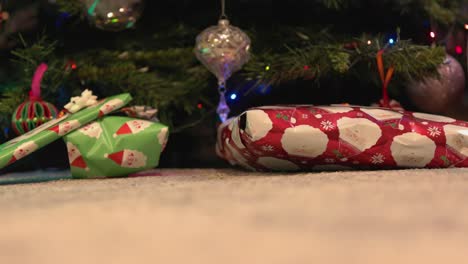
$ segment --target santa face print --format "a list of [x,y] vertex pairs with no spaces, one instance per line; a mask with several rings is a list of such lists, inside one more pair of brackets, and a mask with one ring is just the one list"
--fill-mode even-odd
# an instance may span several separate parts
[[140,131],[142,131],[147,128],[151,125],[151,122],[146,121],[142,120],[134,120],[130,122],[129,125],[134,133],[136,133]]
[[147,158],[143,153],[137,151],[127,150],[124,153],[124,155],[122,163],[122,167],[133,168],[138,168],[146,166],[146,162]]
[[83,134],[89,137],[99,139],[102,133],[102,129],[99,123],[95,122],[93,122],[79,129],[78,131]]
[[120,99],[116,99],[113,99],[107,102],[102,106],[100,108],[100,116],[105,115],[113,111],[118,108],[122,107],[124,104],[124,102]]
[[16,160],[18,160],[27,156],[33,152],[38,149],[38,145],[34,142],[33,141],[29,141],[29,142],[24,143],[17,147],[14,152],[13,155]]

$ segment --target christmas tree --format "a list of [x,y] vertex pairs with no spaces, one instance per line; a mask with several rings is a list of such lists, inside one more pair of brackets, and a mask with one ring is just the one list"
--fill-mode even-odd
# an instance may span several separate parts
[[[16,108],[27,99],[32,77],[38,66],[44,62],[48,64],[48,70],[42,82],[42,98],[61,109],[68,102],[70,97],[81,93],[85,89],[90,89],[101,98],[124,92],[132,94],[135,104],[157,108],[160,120],[171,127],[177,146],[173,146],[166,158],[168,164],[186,165],[197,163],[196,158],[187,153],[188,148],[213,147],[218,99],[216,79],[197,59],[194,53],[195,38],[205,28],[216,23],[220,14],[221,6],[218,1],[178,1],[173,3],[137,0],[60,0],[50,1],[17,0],[2,2],[0,45],[2,52],[0,99],[0,123],[5,138],[11,137],[11,117]],[[388,90],[389,95],[408,109],[417,109],[432,102],[418,102],[406,95],[408,87],[427,78],[447,78],[438,71],[449,52],[466,68],[467,60],[468,5],[462,0],[410,0],[388,1],[345,0],[285,1],[281,3],[264,0],[250,1],[226,1],[226,11],[232,23],[246,32],[251,41],[251,57],[248,63],[227,82],[227,89],[224,94],[233,116],[252,106],[271,104],[320,104],[343,103],[366,105],[379,102],[383,92],[377,59],[381,54],[383,69],[392,68],[394,72]],[[435,109],[444,113],[460,116],[462,106],[449,104],[453,109]],[[213,151],[207,151],[206,165],[214,161]],[[185,159],[174,158],[183,152]],[[185,161],[195,159],[194,163]]]

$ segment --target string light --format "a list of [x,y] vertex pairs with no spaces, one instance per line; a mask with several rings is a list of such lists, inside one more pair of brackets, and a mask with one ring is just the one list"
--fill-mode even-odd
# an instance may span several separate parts
[[237,94],[233,93],[230,95],[230,99],[233,100],[235,100],[237,98]]
[[198,105],[197,103],[197,108],[200,109],[201,109],[203,108],[203,104],[199,103]]
[[311,68],[307,65],[304,65],[303,69],[305,70],[309,70]]
[[369,39],[367,42],[367,45],[371,45],[372,43],[371,39],[370,41]]
[[468,30],[468,24],[465,24],[464,26],[465,30]]
[[393,45],[395,42],[396,41],[392,38],[389,39],[389,44]]
[[114,13],[113,12],[109,12],[107,15],[108,18],[112,18],[114,15]]
[[268,64],[265,68],[266,71],[269,71],[270,70],[270,66]]
[[431,31],[430,34],[430,36],[433,40],[436,36],[435,32]]
[[455,52],[458,54],[462,54],[463,52],[463,48],[460,46],[456,46],[455,48]]

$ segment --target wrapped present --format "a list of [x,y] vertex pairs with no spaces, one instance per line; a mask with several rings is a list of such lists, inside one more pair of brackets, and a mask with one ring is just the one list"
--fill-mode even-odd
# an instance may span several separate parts
[[131,96],[128,94],[121,94],[96,102],[95,105],[82,110],[76,113],[66,114],[59,118],[46,123],[23,135],[5,143],[0,146],[0,169],[21,159],[29,155],[35,151],[45,146],[67,134],[96,119],[102,116],[110,113],[124,106],[131,100]]
[[75,178],[84,178],[115,177],[124,176],[144,170],[153,168],[157,166],[159,161],[160,155],[164,148],[168,138],[168,127],[159,123],[127,117],[113,117],[105,117],[100,120],[89,124],[64,137],[67,146],[72,175]]
[[252,170],[266,171],[271,170],[297,170],[361,168],[423,168],[468,167],[468,123],[447,117],[427,114],[373,107],[347,106],[284,106],[255,108],[227,121],[218,128],[217,154],[233,164]]

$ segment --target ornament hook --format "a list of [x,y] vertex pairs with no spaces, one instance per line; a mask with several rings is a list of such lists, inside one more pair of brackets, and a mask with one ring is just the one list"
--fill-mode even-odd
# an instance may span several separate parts
[[227,119],[230,112],[230,109],[228,105],[227,104],[225,97],[226,90],[225,83],[224,81],[220,81],[219,84],[218,90],[220,95],[220,98],[219,103],[217,109],[217,113],[219,116],[220,120],[224,123]]

